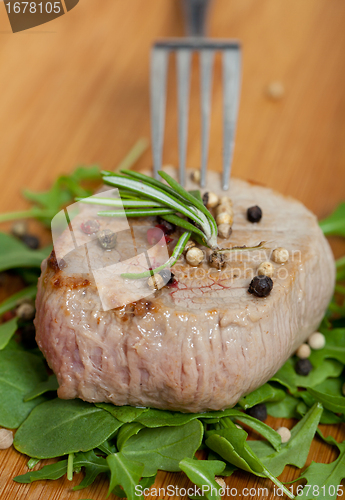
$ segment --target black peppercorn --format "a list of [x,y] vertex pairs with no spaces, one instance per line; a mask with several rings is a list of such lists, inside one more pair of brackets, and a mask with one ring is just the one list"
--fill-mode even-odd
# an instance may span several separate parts
[[253,294],[258,297],[265,297],[269,295],[273,287],[273,282],[271,278],[267,276],[263,275],[259,276],[255,276],[251,282],[248,289],[248,292]]
[[[163,269],[163,270],[158,273],[162,276],[162,277],[165,283],[165,286],[170,285],[174,282],[175,278],[174,279],[174,274],[168,270],[167,269]],[[169,281],[166,281],[167,280]]]
[[205,192],[202,198],[203,203],[206,207],[207,206],[209,199],[209,193],[207,192]]
[[297,374],[302,376],[306,376],[310,373],[313,368],[313,367],[309,359],[299,359],[296,364],[295,366],[295,370]]
[[247,209],[247,217],[250,222],[255,223],[259,222],[261,220],[262,216],[262,211],[259,206],[253,206]]
[[263,403],[256,405],[251,408],[247,409],[246,412],[249,415],[261,421],[265,421],[267,418],[267,412],[266,405]]
[[21,237],[21,241],[27,246],[31,249],[35,250],[38,249],[39,245],[40,245],[40,241],[36,236],[28,234],[26,234]]
[[164,234],[169,235],[173,233],[176,229],[176,226],[160,217],[157,217],[159,225],[164,227],[164,230],[162,227]]

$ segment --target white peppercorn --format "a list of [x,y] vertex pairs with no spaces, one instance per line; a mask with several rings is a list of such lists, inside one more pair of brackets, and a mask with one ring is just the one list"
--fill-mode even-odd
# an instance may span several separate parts
[[260,276],[264,275],[265,276],[272,277],[274,273],[274,267],[271,262],[265,261],[260,264],[257,270],[257,274]]
[[219,224],[217,230],[218,228],[218,236],[221,238],[225,239],[229,238],[232,232],[232,229],[230,225],[228,224]]
[[326,341],[325,337],[322,333],[318,332],[316,332],[309,336],[308,341],[309,346],[313,349],[316,350],[322,349],[325,345]]
[[309,345],[305,343],[304,343],[300,345],[296,352],[296,356],[301,359],[305,359],[309,358],[310,354],[311,354],[311,350]]
[[29,320],[33,318],[35,314],[35,309],[33,305],[29,303],[23,303],[17,308],[16,313],[17,317],[24,320]]
[[21,238],[25,235],[27,234],[28,228],[26,221],[16,221],[12,226],[11,231],[13,235],[19,238]]
[[187,251],[186,256],[186,262],[192,266],[196,266],[200,264],[203,260],[204,258],[204,254],[202,250],[196,247],[192,247]]
[[227,203],[220,203],[216,208],[216,215],[221,214],[219,213],[227,212],[231,214],[233,214],[233,209],[231,204]]
[[218,195],[213,192],[206,192],[203,196],[203,202],[207,208],[212,208],[216,207],[219,203],[219,199]]
[[280,427],[277,429],[277,433],[281,436],[281,442],[284,443],[288,442],[289,441],[291,437],[291,433],[289,429],[286,427]]
[[162,288],[165,284],[163,277],[158,273],[157,273],[149,278],[147,282],[148,286],[153,290],[158,290]]
[[13,443],[13,434],[10,430],[2,428],[1,430],[0,428],[0,449],[5,450],[3,449],[7,449],[11,447]]
[[196,183],[200,183],[201,176],[200,174],[200,170],[196,170],[191,173],[191,180]]
[[279,264],[281,264],[287,262],[289,258],[289,254],[288,250],[282,247],[277,247],[279,248],[274,249],[272,253],[271,259],[275,262]]
[[282,99],[285,93],[285,89],[283,84],[279,81],[273,81],[267,85],[265,93],[266,93],[267,97],[273,100],[278,100]]
[[233,203],[231,199],[232,198],[228,198],[230,197],[223,195],[225,196],[220,197],[219,204],[227,204],[231,206],[233,205]]
[[226,224],[230,225],[230,227],[233,223],[233,217],[232,213],[225,212],[218,214],[216,217],[216,221],[217,225]]
[[225,480],[221,477],[217,477],[216,475],[215,480],[217,483],[221,488],[222,491],[223,489],[225,493],[226,485]]
[[195,242],[193,240],[189,240],[186,245],[183,251],[183,254],[186,254],[188,251],[190,249],[194,247],[195,247]]

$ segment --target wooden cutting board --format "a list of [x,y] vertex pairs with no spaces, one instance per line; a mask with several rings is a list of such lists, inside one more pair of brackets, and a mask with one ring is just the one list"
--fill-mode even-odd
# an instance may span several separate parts
[[[47,24],[16,34],[12,34],[4,8],[0,8],[0,181],[2,186],[0,212],[22,209],[27,206],[20,195],[21,188],[46,189],[59,173],[71,171],[76,165],[96,163],[107,169],[113,169],[139,137],[149,137],[149,51],[154,38],[182,35],[183,29],[177,0],[84,0],[65,15]],[[243,81],[233,171],[234,175],[262,183],[301,200],[320,217],[327,215],[345,196],[345,29],[345,2],[338,0],[215,0],[211,14],[210,33],[215,36],[239,38],[243,44]],[[65,478],[58,481],[19,485],[12,481],[13,476],[26,472],[26,458],[12,449],[0,452],[0,500],[52,500],[105,499],[108,483],[101,477],[87,491],[71,492],[79,477],[71,483]],[[214,75],[210,153],[210,168],[221,170],[221,62],[216,60]],[[188,165],[197,168],[200,162],[200,123],[197,61],[193,63],[188,152]],[[172,63],[169,69],[169,88],[164,163],[177,164],[177,126],[175,72]],[[239,492],[230,498],[242,498],[245,487],[253,488],[266,487],[269,491],[268,496],[256,489],[247,499],[275,498],[270,482],[238,472],[225,481]],[[336,457],[333,449],[316,438],[307,459],[328,463]],[[171,485],[186,486],[190,483],[183,474],[169,474],[160,472],[155,487]],[[279,82],[285,94],[276,100],[266,94],[271,82]],[[344,428],[323,425],[324,432],[344,441]],[[284,482],[297,477],[297,471],[289,466],[281,477]],[[337,256],[345,253],[344,244],[334,238],[332,244]],[[284,424],[292,426],[295,422],[270,419],[266,422],[275,428]],[[138,168],[150,166],[151,155],[148,151],[138,163]],[[10,293],[15,283],[5,282],[0,293]],[[155,498],[166,497],[162,491]],[[30,229],[38,230],[33,222]],[[43,241],[50,235],[42,234]]]

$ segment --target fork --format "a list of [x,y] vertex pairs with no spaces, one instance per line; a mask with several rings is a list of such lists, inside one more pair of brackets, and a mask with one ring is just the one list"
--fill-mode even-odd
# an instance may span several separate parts
[[156,178],[162,165],[162,156],[165,121],[167,71],[169,56],[171,52],[176,52],[178,104],[179,181],[181,185],[185,185],[185,169],[187,145],[191,57],[193,52],[198,51],[200,60],[201,118],[201,159],[200,186],[205,188],[208,157],[212,78],[214,55],[218,51],[222,54],[223,76],[223,162],[222,185],[223,190],[228,190],[233,155],[235,134],[239,101],[241,66],[241,48],[238,41],[206,38],[206,23],[210,0],[183,0],[183,9],[185,18],[187,37],[167,39],[154,43],[151,53],[151,127],[153,158],[153,171]]

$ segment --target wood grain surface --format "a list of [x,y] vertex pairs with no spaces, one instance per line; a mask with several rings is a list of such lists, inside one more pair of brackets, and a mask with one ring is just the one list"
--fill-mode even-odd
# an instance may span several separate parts
[[[143,136],[149,137],[149,52],[152,41],[159,37],[183,35],[178,0],[82,0],[73,10],[52,22],[17,34],[12,34],[4,7],[0,5],[0,152],[1,212],[26,208],[20,193],[22,188],[46,189],[59,173],[69,172],[78,164],[98,163],[106,169],[113,169],[137,139]],[[243,44],[243,81],[233,169],[234,175],[260,182],[301,200],[320,217],[327,215],[345,196],[345,2],[341,0],[215,0],[211,14],[210,32],[213,36],[239,38]],[[0,500],[52,500],[105,499],[108,483],[102,477],[86,490],[71,492],[79,477],[71,483],[65,478],[57,481],[20,485],[12,481],[13,476],[26,472],[26,458],[11,449],[0,453]],[[217,59],[214,74],[210,155],[210,168],[221,170],[221,62]],[[197,168],[200,162],[200,122],[197,60],[193,62],[188,153],[188,165]],[[175,71],[171,63],[169,70],[169,83],[164,163],[177,164],[177,128]],[[268,497],[258,490],[245,498],[251,499],[276,498],[271,483],[239,472],[225,481],[238,490],[238,494],[228,498],[243,498],[243,487],[268,487]],[[334,450],[315,438],[308,459],[326,463],[335,458]],[[155,487],[171,485],[187,486],[189,482],[183,474],[169,474],[160,472]],[[284,96],[278,100],[269,99],[266,90],[268,85],[276,80],[284,86]],[[331,434],[339,440],[345,440],[344,428],[323,425],[325,434]],[[299,472],[289,466],[280,478],[285,481],[293,479]],[[344,244],[333,238],[332,244],[337,256],[345,251]],[[150,166],[151,155],[148,151],[138,163],[138,168]],[[284,423],[291,426],[295,423],[268,418],[267,422],[275,428]],[[15,284],[5,282],[0,293],[8,293]]]

